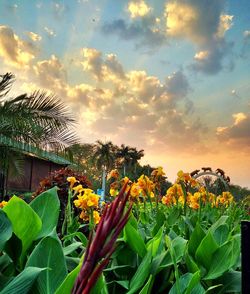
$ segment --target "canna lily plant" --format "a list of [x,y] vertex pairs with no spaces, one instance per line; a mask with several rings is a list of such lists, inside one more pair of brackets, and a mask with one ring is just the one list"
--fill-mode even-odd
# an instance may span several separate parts
[[72,294],[88,294],[95,285],[104,268],[108,263],[111,256],[115,249],[115,243],[120,233],[128,221],[132,207],[132,203],[130,203],[129,207],[126,211],[126,204],[129,198],[130,190],[127,190],[127,183],[125,183],[118,196],[110,205],[106,205],[99,224],[95,233],[93,231],[90,235],[89,240],[84,259],[80,272],[75,282]]

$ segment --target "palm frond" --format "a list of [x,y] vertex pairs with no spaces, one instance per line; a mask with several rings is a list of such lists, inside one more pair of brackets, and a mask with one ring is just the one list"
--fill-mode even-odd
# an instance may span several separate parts
[[10,90],[11,86],[14,81],[14,75],[10,73],[7,73],[3,75],[0,75],[1,80],[0,83],[0,98],[5,97],[7,95]]

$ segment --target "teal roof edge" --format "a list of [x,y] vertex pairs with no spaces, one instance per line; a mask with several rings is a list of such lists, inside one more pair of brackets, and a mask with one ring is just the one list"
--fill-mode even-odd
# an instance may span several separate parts
[[69,161],[64,158],[57,155],[51,152],[46,151],[28,144],[26,143],[20,142],[2,135],[0,135],[0,145],[7,146],[18,151],[25,153],[29,153],[41,159],[64,165],[69,165],[73,163]]

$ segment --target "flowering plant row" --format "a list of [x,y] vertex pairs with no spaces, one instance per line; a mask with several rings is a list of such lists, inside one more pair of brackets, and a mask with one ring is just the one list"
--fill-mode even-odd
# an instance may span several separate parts
[[[67,177],[68,189],[68,197],[63,220],[62,232],[56,232],[60,206],[56,187],[42,193],[29,204],[14,195],[9,202],[0,202],[0,293],[99,293],[208,293],[240,293],[241,270],[240,263],[240,219],[250,219],[244,204],[235,202],[232,195],[226,191],[220,195],[211,194],[187,173],[179,171],[176,182],[161,196],[160,182],[164,174],[162,168],[158,168],[149,176],[141,175],[135,183],[126,178],[120,179],[117,170],[110,173],[110,193],[113,201],[105,204],[100,202],[100,197],[93,190],[83,187],[74,176]],[[57,233],[61,233],[60,240]]]

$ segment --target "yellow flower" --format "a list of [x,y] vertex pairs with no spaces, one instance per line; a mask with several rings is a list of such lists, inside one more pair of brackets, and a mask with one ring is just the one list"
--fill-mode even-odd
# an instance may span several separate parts
[[93,215],[94,223],[97,224],[98,224],[100,220],[100,216],[98,212],[99,211],[93,211]]
[[114,170],[111,170],[107,177],[107,181],[108,180],[112,178],[117,179],[119,178],[119,171],[116,169],[112,169]]
[[159,177],[160,176],[164,176],[165,174],[165,172],[164,172],[162,167],[160,167],[162,166],[158,167],[154,170],[152,171],[151,175],[154,176]]
[[140,189],[138,185],[134,183],[131,188],[130,192],[130,196],[133,198],[135,198],[139,197],[140,193]]
[[90,207],[98,207],[98,202],[100,197],[97,195],[93,193],[88,195],[87,206]]
[[110,194],[112,197],[116,197],[118,195],[119,191],[116,189],[111,188],[110,190]]
[[70,184],[70,189],[72,189],[75,183],[80,181],[76,180],[76,178],[74,177],[67,177],[67,180]]
[[85,213],[87,212],[83,210],[80,215],[79,217],[85,221],[88,221],[89,219],[89,217],[87,213]]
[[77,186],[72,189],[75,191],[76,195],[77,194],[85,190],[83,189],[82,185],[77,185]]
[[0,203],[0,208],[2,208],[7,205],[8,202],[4,201],[3,201],[1,202]]

